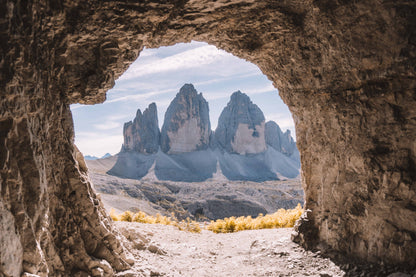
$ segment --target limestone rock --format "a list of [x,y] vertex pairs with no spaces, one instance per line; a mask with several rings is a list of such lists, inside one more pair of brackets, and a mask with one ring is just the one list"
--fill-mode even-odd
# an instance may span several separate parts
[[215,139],[218,144],[229,153],[248,154],[255,154],[263,152],[266,150],[265,132],[265,118],[262,111],[258,107],[257,105],[253,104],[248,96],[240,91],[236,91],[231,96],[230,100],[227,105],[223,110],[219,118],[217,127],[215,131]]
[[296,147],[296,143],[295,143],[290,131],[291,130],[286,130],[286,132],[282,134],[281,139],[281,152],[289,156],[291,156],[295,151]]
[[124,151],[134,151],[139,153],[148,154],[152,154],[157,152],[159,148],[160,133],[159,129],[157,113],[157,108],[155,103],[151,103],[148,107],[142,114],[140,109],[137,110],[136,116],[133,121],[128,122],[124,124],[123,132],[124,142],[122,149]]
[[207,101],[203,98],[202,93],[198,94],[192,84],[185,84],[181,89],[169,106],[166,112],[164,121],[161,132],[161,148],[163,152],[170,154],[181,153],[185,153],[194,151],[207,149],[209,146],[209,141],[211,133],[211,129],[209,117],[209,109]]
[[[270,79],[293,114],[297,132],[297,145],[302,157],[302,180],[305,191],[305,208],[311,210],[309,224],[299,229],[301,233],[313,230],[316,245],[323,250],[327,247],[363,261],[381,261],[386,264],[416,267],[416,187],[416,149],[415,78],[416,50],[416,6],[414,1],[330,1],[326,0],[306,1],[166,1],[23,1],[5,0],[0,3],[0,162],[1,188],[0,201],[15,220],[15,231],[22,247],[16,247],[15,258],[23,248],[22,269],[40,275],[56,276],[83,271],[91,275],[93,268],[98,267],[97,259],[108,261],[115,270],[126,268],[122,245],[87,177],[78,166],[74,156],[74,129],[69,105],[73,103],[93,104],[105,102],[106,93],[145,47],[155,48],[193,40],[207,42],[255,64]],[[307,236],[299,242],[306,246],[313,242]],[[9,219],[0,218],[0,225],[10,226]]]
[[265,125],[265,135],[266,143],[272,147],[276,150],[290,157],[292,156],[296,159],[298,155],[297,151],[296,144],[291,134],[290,130],[286,130],[285,134],[281,130],[278,124],[273,121],[268,121]]
[[267,121],[265,125],[265,138],[267,145],[271,146],[272,147],[278,151],[281,152],[281,137],[283,134],[280,128],[280,126],[273,121]]

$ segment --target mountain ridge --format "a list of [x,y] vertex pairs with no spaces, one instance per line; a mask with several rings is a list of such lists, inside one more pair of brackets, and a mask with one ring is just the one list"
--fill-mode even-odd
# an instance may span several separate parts
[[112,175],[136,179],[141,179],[152,170],[154,175],[160,180],[195,182],[204,181],[213,177],[219,168],[223,176],[229,180],[246,180],[260,182],[268,180],[276,180],[295,177],[299,174],[300,162],[299,153],[289,130],[283,133],[277,123],[270,121],[266,122],[264,114],[258,106],[253,103],[247,95],[238,90],[232,94],[229,101],[220,116],[216,130],[212,132],[209,117],[209,106],[202,93],[198,93],[192,84],[185,84],[179,91],[168,107],[161,130],[159,131],[157,115],[157,108],[155,103],[150,104],[143,114],[138,110],[133,121],[125,123],[123,131],[124,143],[113,168],[107,172]]

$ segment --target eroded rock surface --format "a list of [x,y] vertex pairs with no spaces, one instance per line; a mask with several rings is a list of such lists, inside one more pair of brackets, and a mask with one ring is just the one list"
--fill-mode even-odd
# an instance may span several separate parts
[[276,150],[288,156],[290,156],[298,154],[296,150],[296,144],[293,139],[291,135],[290,130],[286,130],[285,134],[281,130],[279,126],[276,122],[272,121],[268,121],[265,125],[265,135],[266,143],[272,147]]
[[229,102],[220,115],[215,133],[216,142],[229,153],[246,154],[257,154],[266,151],[265,128],[265,118],[263,112],[259,109],[257,105],[253,104],[248,96],[240,91],[237,91],[232,94]]
[[165,114],[165,117],[161,132],[161,148],[163,152],[170,154],[186,153],[198,150],[203,150],[208,148],[211,131],[209,116],[209,109],[207,101],[203,98],[202,93],[198,94],[192,84],[185,84],[181,89],[169,106]]
[[148,108],[143,111],[143,115],[139,108],[133,121],[127,122],[124,125],[123,132],[124,142],[123,146],[122,151],[134,151],[140,153],[147,154],[151,154],[156,153],[159,149],[160,132],[158,122],[157,112],[157,108],[155,103],[151,103]]
[[156,47],[194,40],[207,42],[256,64],[273,82],[293,114],[296,126],[297,144],[301,154],[306,208],[311,210],[307,223],[302,223],[301,234],[315,234],[299,241],[304,245],[332,248],[355,258],[414,267],[416,252],[416,143],[416,72],[416,3],[412,1],[329,1],[325,0],[269,1],[138,1],[17,1],[5,0],[0,3],[0,159],[2,209],[14,218],[15,223],[12,227],[8,216],[0,218],[3,232],[1,236],[19,238],[21,246],[13,252],[18,270],[10,272],[2,256],[0,272],[18,276],[18,271],[50,276],[69,275],[84,271],[97,277],[127,267],[117,236],[89,182],[73,144],[73,125],[69,107],[71,103],[102,103],[105,99],[105,93],[136,58],[143,47]]
[[[123,178],[139,179],[146,178],[148,174],[153,174],[155,180],[165,180],[183,182],[201,182],[211,178],[220,171],[225,179],[232,180],[262,182],[269,180],[276,180],[296,177],[299,175],[300,159],[295,143],[289,132],[283,133],[275,122],[267,122],[271,127],[266,134],[263,112],[251,102],[248,96],[238,91],[231,96],[231,100],[223,111],[219,121],[221,126],[217,128],[220,140],[218,144],[210,129],[208,103],[195,89],[192,84],[185,84],[172,102],[167,110],[160,140],[155,103],[150,105],[143,114],[138,110],[134,121],[125,123],[123,132],[124,142],[121,152],[116,156],[117,161],[106,173]],[[231,147],[234,151],[229,153],[223,145]],[[220,143],[226,139],[231,139],[226,143]],[[158,152],[159,146],[163,150]]]

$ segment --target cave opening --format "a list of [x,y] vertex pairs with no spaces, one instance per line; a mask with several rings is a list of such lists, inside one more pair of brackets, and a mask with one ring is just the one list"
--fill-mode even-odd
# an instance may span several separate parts
[[214,46],[201,42],[192,42],[154,49],[144,49],[138,58],[116,82],[114,87],[107,94],[107,101],[93,106],[77,104],[71,106],[75,131],[75,143],[84,156],[89,169],[89,175],[108,212],[122,213],[126,211],[137,212],[141,211],[154,216],[158,213],[167,216],[174,214],[180,221],[188,217],[201,221],[215,220],[233,216],[250,216],[255,217],[259,214],[272,214],[281,208],[292,209],[303,202],[303,192],[300,179],[300,156],[296,146],[294,125],[291,113],[279,96],[271,81],[254,65]]
[[415,208],[415,170],[416,150],[414,140],[416,132],[415,105],[415,4],[407,1],[279,1],[163,1],[64,1],[54,5],[51,1],[6,1],[3,6],[1,71],[0,148],[1,182],[0,221],[0,274],[7,276],[37,275],[112,276],[114,272],[128,269],[131,263],[118,235],[89,181],[84,160],[74,145],[74,129],[69,105],[76,103],[102,103],[115,78],[123,73],[143,48],[164,46],[193,39],[209,43],[256,64],[272,81],[295,117],[297,144],[302,156],[302,180],[305,190],[305,209],[310,210],[300,223],[296,239],[303,247],[334,251],[361,262],[377,262],[406,269],[415,267],[416,241]]

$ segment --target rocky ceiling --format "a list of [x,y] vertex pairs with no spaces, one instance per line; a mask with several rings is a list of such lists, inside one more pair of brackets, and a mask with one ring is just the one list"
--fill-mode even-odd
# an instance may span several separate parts
[[0,247],[0,276],[19,276],[24,272],[46,276],[73,276],[82,272],[97,276],[111,276],[113,272],[129,268],[130,260],[88,179],[85,163],[74,145],[74,129],[69,105],[73,103],[100,104],[115,81],[138,56],[143,47],[156,47],[194,40],[207,42],[258,65],[279,90],[295,119],[298,146],[301,154],[307,216],[297,228],[298,234],[294,239],[306,247],[335,250],[364,261],[382,261],[386,264],[416,266],[416,86],[416,2],[401,0],[376,0],[356,1],[334,0],[285,0],[275,1],[237,0],[106,1],[20,0],[2,0],[0,4]]

